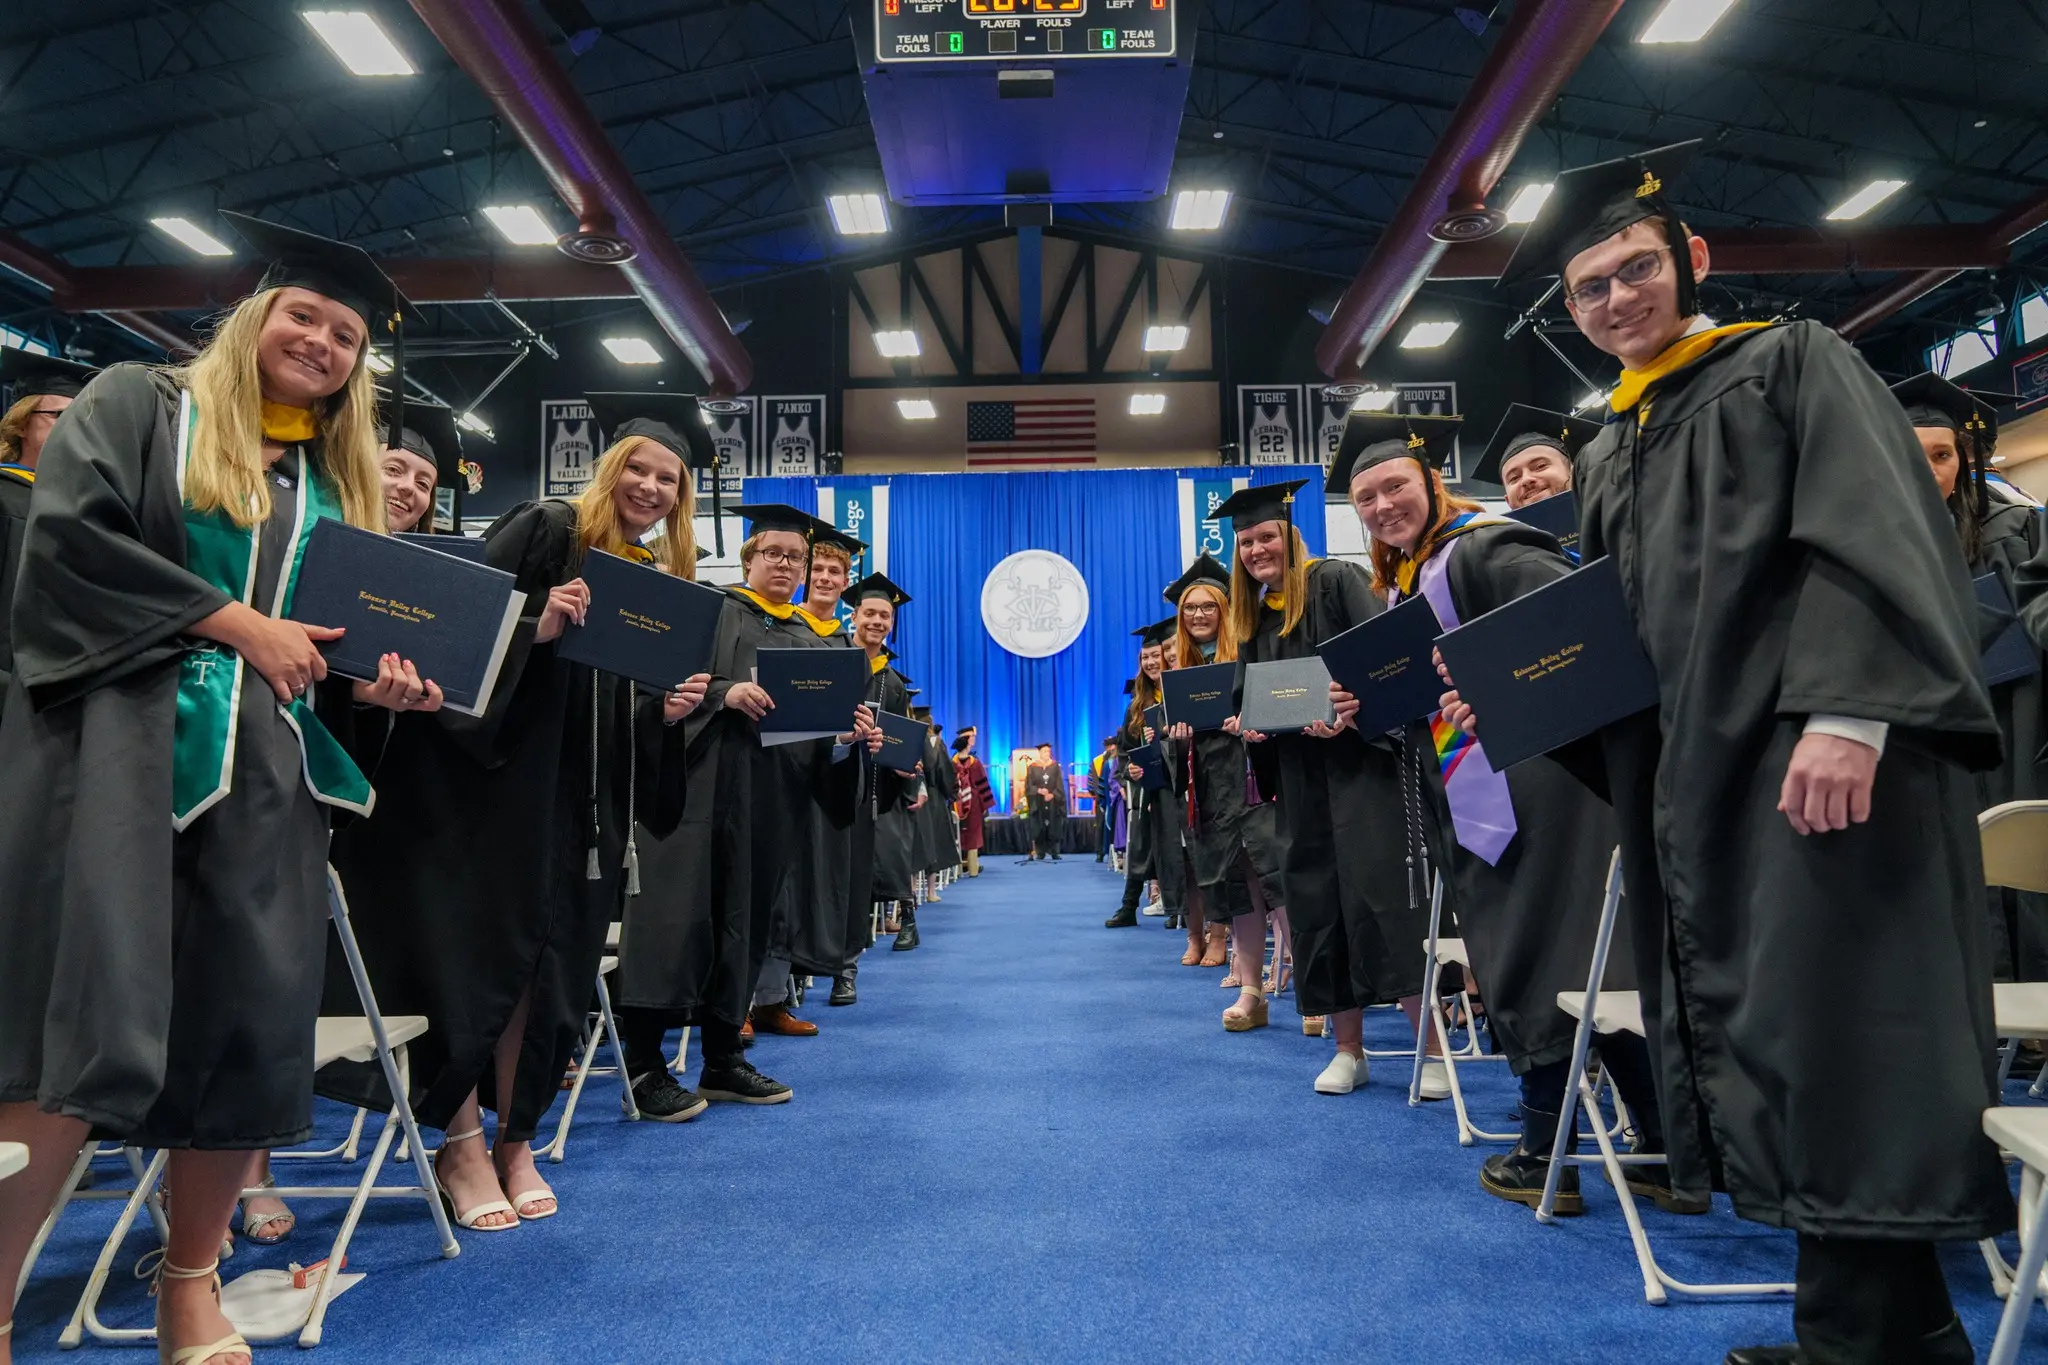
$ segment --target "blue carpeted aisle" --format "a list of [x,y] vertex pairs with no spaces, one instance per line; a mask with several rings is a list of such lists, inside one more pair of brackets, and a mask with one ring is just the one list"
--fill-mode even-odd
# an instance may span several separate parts
[[[1447,1107],[1408,1108],[1398,1063],[1352,1097],[1316,1097],[1309,1086],[1330,1045],[1302,1037],[1290,1000],[1276,1005],[1272,1029],[1234,1037],[1220,1031],[1220,973],[1180,967],[1178,938],[1147,918],[1138,930],[1102,930],[1121,883],[1089,859],[1051,866],[995,862],[922,913],[923,949],[865,958],[858,1007],[805,1009],[824,1029],[816,1040],[763,1039],[753,1059],[797,1091],[793,1104],[765,1110],[720,1106],[685,1127],[617,1123],[614,1082],[593,1080],[566,1165],[543,1167],[563,1197],[563,1215],[504,1235],[465,1234],[459,1260],[439,1261],[423,1218],[392,1205],[372,1208],[351,1262],[370,1277],[333,1306],[319,1361],[1052,1360],[1363,1360],[1715,1362],[1729,1345],[1789,1336],[1789,1307],[1758,1303],[1646,1305],[1617,1207],[1598,1176],[1588,1181],[1589,1215],[1548,1228],[1477,1189],[1481,1149],[1459,1149]],[[1682,1220],[1647,1211],[1651,1233],[1671,1273],[1693,1280],[1788,1277],[1791,1238],[1716,1215]],[[67,1217],[17,1316],[17,1360],[58,1360],[54,1339],[113,1212],[89,1205]],[[1974,1248],[1952,1248],[1947,1266],[1980,1353],[1989,1348],[1997,1311]],[[340,1215],[338,1204],[314,1210],[284,1249],[236,1256],[228,1272],[315,1256]],[[1513,1087],[1503,1068],[1484,1067],[1471,1084],[1480,1122],[1504,1127]],[[145,1242],[137,1236],[117,1272],[111,1316],[133,1322],[148,1310],[125,1268]],[[1399,1047],[1398,1017],[1370,1015],[1369,1045]],[[2038,1314],[2029,1345],[2048,1352],[2048,1321]]]

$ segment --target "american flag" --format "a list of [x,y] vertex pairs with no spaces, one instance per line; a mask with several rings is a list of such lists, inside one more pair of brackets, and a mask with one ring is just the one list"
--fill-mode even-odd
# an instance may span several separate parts
[[1094,397],[1075,398],[1037,398],[997,401],[970,401],[967,406],[967,466],[972,467],[1013,466],[1067,466],[1095,464],[1096,433]]

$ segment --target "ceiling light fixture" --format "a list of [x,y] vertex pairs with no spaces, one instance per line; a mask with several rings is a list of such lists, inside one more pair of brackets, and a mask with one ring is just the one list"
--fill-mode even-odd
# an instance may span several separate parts
[[1443,346],[1460,327],[1456,320],[1435,320],[1414,323],[1398,345],[1400,349],[1429,349]]
[[459,413],[455,419],[457,426],[481,436],[487,440],[495,440],[495,435],[491,427],[472,410]]
[[639,337],[607,337],[602,339],[602,344],[618,363],[630,365],[657,365],[662,363],[662,356],[648,341]]
[[359,76],[400,76],[416,74],[416,69],[383,30],[372,15],[363,11],[315,11],[301,12],[305,20],[351,72]]
[[900,359],[921,356],[921,347],[917,332],[909,329],[895,330],[878,330],[872,334],[879,354],[885,358]]
[[182,216],[153,217],[150,221],[153,226],[196,253],[210,257],[226,257],[234,254],[231,248]]
[[868,192],[828,195],[827,206],[835,228],[842,236],[875,235],[887,233],[889,226],[885,202],[879,193]]
[[1733,5],[1734,0],[1669,0],[1639,36],[1638,42],[1648,44],[1683,43],[1696,41],[1704,37]]
[[1554,182],[1528,183],[1518,192],[1506,210],[1506,221],[1510,224],[1526,224],[1534,221],[1554,190]]
[[930,420],[936,417],[936,408],[931,400],[924,398],[897,400],[897,406],[901,417],[907,420]]
[[1151,325],[1146,328],[1143,340],[1143,350],[1152,353],[1177,352],[1184,348],[1188,340],[1189,328],[1185,325]]
[[1159,415],[1163,413],[1166,403],[1166,396],[1161,393],[1134,393],[1130,396],[1128,410],[1130,415],[1139,416]]
[[390,373],[392,366],[391,361],[379,351],[372,349],[367,354],[366,363],[373,374],[381,375]]
[[1903,188],[1907,182],[1902,179],[1878,179],[1872,181],[1826,215],[1828,221],[1841,221],[1859,218]]
[[1196,231],[1214,230],[1221,227],[1231,196],[1231,191],[1219,189],[1181,190],[1175,196],[1169,224],[1170,229]]
[[533,205],[486,205],[480,210],[497,230],[512,244],[523,246],[552,246],[557,240],[557,234]]

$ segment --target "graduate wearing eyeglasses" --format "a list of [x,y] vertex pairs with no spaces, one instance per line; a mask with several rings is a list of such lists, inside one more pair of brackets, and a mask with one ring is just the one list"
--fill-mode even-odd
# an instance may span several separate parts
[[[861,775],[849,872],[842,887],[846,919],[846,960],[835,976],[828,1004],[841,1007],[856,1004],[858,956],[869,946],[874,901],[912,896],[907,838],[884,838],[882,827],[884,813],[901,809],[911,801],[916,779],[880,763],[863,747],[858,753]],[[886,642],[895,627],[898,611],[911,602],[908,594],[881,573],[867,575],[845,591],[852,608],[851,639],[869,658],[869,681],[865,695],[870,711],[905,714],[909,705],[908,686],[891,667]],[[887,862],[890,882],[903,888],[884,898],[877,890]]]
[[0,348],[0,388],[8,395],[0,423],[0,707],[4,707],[12,666],[10,616],[38,458],[56,420],[98,371],[89,366],[53,357],[38,356],[14,347]]

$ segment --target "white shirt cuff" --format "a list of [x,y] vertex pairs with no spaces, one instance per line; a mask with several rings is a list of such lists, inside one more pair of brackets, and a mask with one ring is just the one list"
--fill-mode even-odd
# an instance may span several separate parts
[[1803,730],[1804,734],[1825,734],[1861,743],[1873,749],[1880,758],[1883,754],[1889,727],[1887,722],[1829,714],[1814,714],[1809,716]]

